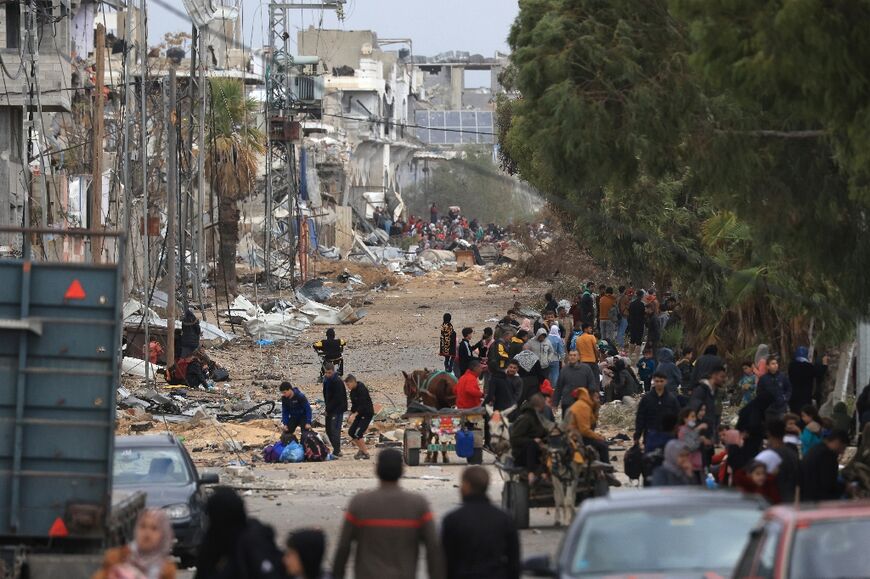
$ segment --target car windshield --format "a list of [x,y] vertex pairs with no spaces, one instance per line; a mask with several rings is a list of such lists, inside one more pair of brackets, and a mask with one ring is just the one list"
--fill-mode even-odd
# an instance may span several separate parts
[[571,575],[578,576],[607,573],[654,572],[689,570],[730,570],[735,566],[748,539],[750,531],[760,519],[762,511],[750,506],[727,506],[684,507],[669,505],[660,507],[628,511],[613,511],[590,515],[583,524],[571,563]]
[[866,577],[870,566],[870,519],[843,519],[798,525],[791,551],[790,576],[795,579],[834,579],[852,577]]
[[137,486],[153,484],[185,484],[191,481],[190,472],[180,450],[172,447],[116,448],[114,458],[113,481],[116,486]]

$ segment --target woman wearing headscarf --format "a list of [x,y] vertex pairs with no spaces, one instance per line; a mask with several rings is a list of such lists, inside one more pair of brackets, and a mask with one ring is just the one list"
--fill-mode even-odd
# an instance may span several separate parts
[[193,311],[188,308],[185,312],[182,322],[181,339],[181,357],[188,357],[198,350],[200,345],[201,330],[200,323]]
[[667,443],[664,452],[664,463],[655,469],[650,486],[656,487],[673,486],[687,486],[693,484],[692,475],[692,466],[690,458],[690,454],[684,442],[677,440],[672,440]]
[[205,508],[208,524],[201,544],[195,579],[278,579],[284,577],[281,554],[277,549],[273,530],[256,520],[247,517],[242,499],[233,489],[226,487],[216,487]]
[[176,579],[176,567],[171,556],[174,537],[169,518],[162,509],[147,509],[140,514],[135,527],[134,539],[129,545],[111,549],[106,552],[102,568],[93,575],[93,579]]
[[302,529],[291,533],[288,537],[286,543],[286,550],[283,557],[284,567],[288,576],[294,579],[328,579],[329,575],[323,571],[322,566],[326,543],[324,532],[318,529]]

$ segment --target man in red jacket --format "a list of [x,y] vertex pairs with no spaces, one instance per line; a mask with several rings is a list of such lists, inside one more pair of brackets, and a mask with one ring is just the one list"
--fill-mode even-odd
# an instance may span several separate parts
[[455,388],[456,398],[456,407],[459,409],[470,409],[480,407],[482,403],[483,393],[480,387],[479,381],[479,377],[481,373],[481,366],[479,360],[473,358],[469,363],[468,368],[459,380]]

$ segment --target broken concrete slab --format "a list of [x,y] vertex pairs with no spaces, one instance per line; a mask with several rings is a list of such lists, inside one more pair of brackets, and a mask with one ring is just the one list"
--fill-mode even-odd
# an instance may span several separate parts
[[365,316],[365,311],[355,311],[351,305],[347,304],[340,309],[329,306],[307,299],[303,296],[304,302],[299,311],[311,317],[311,323],[318,325],[333,325],[352,324]]

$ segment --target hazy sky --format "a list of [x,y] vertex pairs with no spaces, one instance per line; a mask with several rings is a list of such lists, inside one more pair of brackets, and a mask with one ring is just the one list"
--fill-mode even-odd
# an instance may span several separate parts
[[[293,21],[296,28],[306,28],[321,24],[325,28],[340,28],[348,30],[372,29],[382,38],[413,38],[414,53],[420,55],[432,55],[450,50],[460,50],[492,56],[496,50],[507,52],[506,38],[511,24],[518,11],[517,0],[348,0],[346,7],[346,20],[339,23],[334,12],[316,10],[296,11]],[[148,0],[149,18],[149,39],[152,44],[160,41],[165,32],[190,31],[191,25],[176,12],[184,12],[181,0]],[[245,43],[255,48],[262,46],[268,22],[268,0],[242,0]]]

